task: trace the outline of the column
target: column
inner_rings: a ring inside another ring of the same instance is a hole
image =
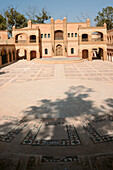
[[[31,59],[30,55],[30,51],[27,51],[27,61],[30,61]]]
[[[66,17],[64,17],[63,22],[63,34],[64,38],[63,36],[64,40],[64,56],[67,56],[67,21]]]
[[[54,38],[54,20],[55,19],[51,18],[51,56],[54,56],[55,55],[55,51]]]
[[[103,51],[103,60],[106,61],[107,61],[107,51]]]
[[[7,54],[7,63],[11,62],[10,61],[9,56],[9,51]]]
[[[80,49],[78,52],[80,58],[82,58],[82,51]]]
[[[2,65],[2,57],[0,53],[0,68]]]
[[[92,61],[92,51],[90,50],[88,50],[88,60],[91,61]]]
[[[38,51],[36,51],[36,58],[38,58],[39,60],[40,56],[40,52]]]
[[[13,52],[11,52],[12,63],[14,61],[13,58]]]

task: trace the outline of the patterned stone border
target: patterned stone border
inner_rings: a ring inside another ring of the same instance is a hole
[[[107,116],[99,117],[93,120],[88,122],[83,126],[85,130],[89,133],[90,137],[95,144],[100,143],[106,142],[113,141],[113,134],[111,135],[105,135],[101,136],[93,127],[91,124],[92,121],[93,123],[96,122],[101,122],[106,120],[113,121],[113,116],[109,116],[111,115]]]
[[[15,124],[15,128],[14,128],[9,132],[5,135],[1,135],[0,133],[0,141],[3,142],[8,142],[8,143],[12,141],[15,137],[15,136],[21,132],[24,127],[28,124],[28,121],[26,120],[20,120],[17,124],[16,126]],[[8,118],[7,120],[9,120]]]
[[[73,156],[62,158],[55,158],[47,156],[43,156],[41,162],[45,163],[50,162],[77,162],[78,164],[78,157],[77,156]]]
[[[41,124],[37,124],[33,126],[32,130],[30,130],[25,138],[22,142],[22,144],[26,145],[39,146],[73,146],[80,145],[81,143],[81,142],[76,129],[74,126],[75,125],[68,125],[67,123],[66,127],[68,136],[68,139],[52,140],[35,140],[35,139],[37,136],[43,124],[44,123],[39,123]],[[47,126],[52,125],[56,126],[62,124],[66,123],[64,122],[49,122],[44,124]]]

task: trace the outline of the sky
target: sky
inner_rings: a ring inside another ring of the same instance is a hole
[[[84,19],[86,18],[90,18],[92,26],[96,25],[95,24],[94,19],[100,10],[101,12],[102,10],[102,8],[106,8],[108,6],[112,6],[113,8],[113,0],[0,0],[0,12],[2,12],[2,11],[10,6],[12,6],[15,8],[17,8],[17,11],[21,12],[22,14],[26,14],[26,12],[29,7],[31,8],[35,8],[35,10],[40,11],[44,7],[51,17],[52,17],[56,20],[57,19],[62,19],[65,17],[67,17],[67,21],[70,22],[80,22],[80,20],[83,22],[87,21]],[[84,15],[85,17],[85,18],[83,17]]]

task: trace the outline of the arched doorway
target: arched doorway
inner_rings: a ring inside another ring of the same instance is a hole
[[[7,53],[4,49],[1,53],[2,59],[2,65],[7,63],[8,62],[7,57]]]
[[[10,50],[9,53],[9,61],[12,62],[12,55]]]
[[[56,56],[63,56],[63,50],[61,45],[60,44],[56,46]]]
[[[27,59],[27,54],[26,50],[22,49],[18,49],[17,52],[17,58],[18,60],[23,59]]]
[[[82,53],[82,58],[84,59],[88,59],[88,50],[83,50]]]
[[[31,60],[35,58],[36,58],[36,51],[32,51],[31,50],[30,55]]]
[[[103,49],[101,48],[93,48],[92,51],[92,58],[93,60],[98,59],[103,59]]]

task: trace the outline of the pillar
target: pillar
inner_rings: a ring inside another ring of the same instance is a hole
[[[92,51],[90,50],[88,50],[88,60],[91,61],[92,61]]]
[[[51,56],[54,56],[55,54],[55,50],[54,37],[54,30],[55,32],[54,24],[54,20],[55,19],[51,18],[51,43],[52,47],[51,52]]]
[[[63,36],[64,40],[64,56],[67,56],[67,21],[66,17],[64,17],[63,22],[63,34],[64,38]]]
[[[2,57],[0,53],[0,68],[2,65]]]
[[[40,56],[40,52],[38,51],[36,51],[36,58],[38,58],[39,60]]]
[[[30,51],[27,51],[27,61],[30,61],[31,59],[30,55]]]
[[[80,49],[78,52],[79,57],[82,58],[82,51]]]
[[[11,62],[10,61],[9,56],[9,51],[7,54],[7,63]]]
[[[107,50],[103,51],[103,60],[106,61],[107,61],[107,51],[105,51]]]

